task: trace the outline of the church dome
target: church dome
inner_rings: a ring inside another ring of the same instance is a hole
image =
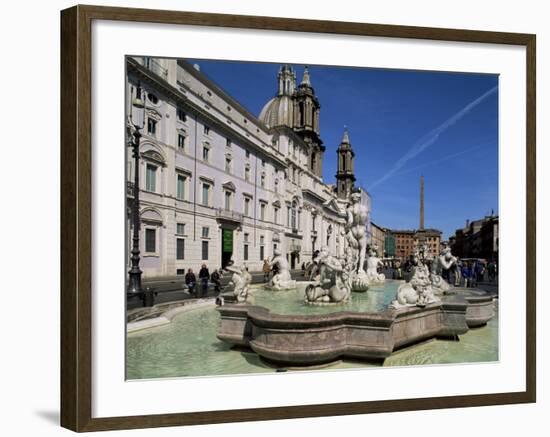
[[[293,125],[293,105],[292,98],[288,95],[278,95],[267,102],[260,113],[259,118],[261,121],[269,127],[281,126],[282,125],[292,127]]]

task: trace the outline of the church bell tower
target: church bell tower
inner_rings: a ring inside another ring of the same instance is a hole
[[[295,91],[294,98],[294,125],[293,130],[309,145],[308,162],[308,167],[311,172],[322,178],[322,161],[325,148],[320,137],[319,121],[320,105],[311,83],[308,67],[306,65],[302,81]]]
[[[336,175],[337,185],[337,194],[340,199],[348,199],[352,192],[354,185],[356,179],[354,175],[354,153],[350,142],[347,128],[344,128],[344,134],[341,142],[337,150],[338,160],[338,167]]]

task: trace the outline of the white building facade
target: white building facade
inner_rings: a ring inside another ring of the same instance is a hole
[[[271,258],[275,249],[280,249],[295,269],[312,258],[313,252],[327,245],[334,254],[343,254],[346,194],[338,192],[336,186],[323,183],[322,164],[324,148],[319,137],[319,106],[310,83],[307,69],[301,85],[296,88],[294,72],[287,66],[281,67],[278,92],[257,118],[193,66],[183,60],[129,57],[127,61],[127,99],[128,127],[133,111],[131,103],[140,88],[145,107],[145,117],[140,146],[140,238],[141,266],[144,278],[183,275],[190,267],[196,272],[204,262],[210,269],[222,267],[231,259],[253,271],[261,270],[264,259]],[[127,228],[129,253],[131,246],[131,225],[132,185],[135,170],[129,148],[127,158]]]

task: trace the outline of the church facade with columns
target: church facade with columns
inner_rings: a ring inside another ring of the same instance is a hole
[[[351,190],[361,190],[355,186],[354,154],[347,128],[336,151],[338,163],[335,185],[324,182],[322,166],[326,149],[320,134],[320,105],[307,67],[299,84],[292,66],[283,65],[273,83],[275,94],[265,105],[259,115],[254,115],[218,85],[201,73],[199,67],[180,59],[127,57],[127,126],[131,125],[132,101],[139,93],[146,106],[140,148],[140,166],[134,169],[131,154],[127,153],[127,231],[129,252],[131,245],[131,229],[132,181],[137,170],[140,177],[140,237],[141,267],[145,278],[183,275],[190,267],[196,273],[203,263],[211,269],[225,266],[230,259],[252,271],[261,270],[264,260],[272,257],[275,249],[281,250],[294,270],[311,260],[313,253],[326,245],[337,256],[344,253],[345,210]],[[370,196],[362,190],[362,198],[370,213]]]

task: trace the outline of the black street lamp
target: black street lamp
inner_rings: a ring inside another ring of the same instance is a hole
[[[131,253],[131,268],[129,271],[129,281],[127,289],[127,298],[144,298],[144,294],[141,282],[142,271],[139,266],[140,260],[139,236],[140,228],[139,182],[139,149],[140,145],[141,131],[144,127],[145,111],[145,106],[141,96],[141,87],[139,81],[136,92],[136,96],[132,101],[130,119],[133,129],[132,138],[128,144],[132,149],[134,161],[134,171],[133,198],[131,221],[133,229],[133,243]]]

